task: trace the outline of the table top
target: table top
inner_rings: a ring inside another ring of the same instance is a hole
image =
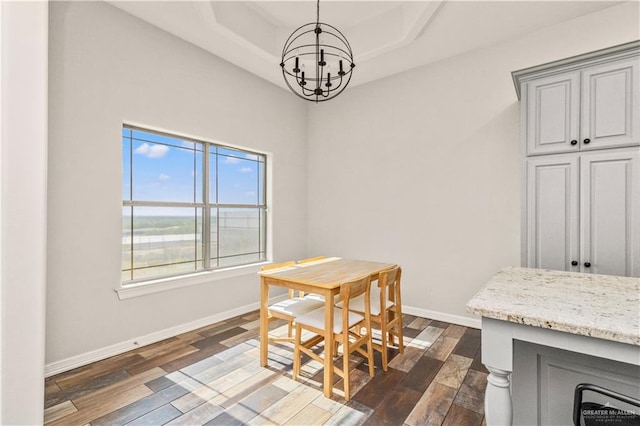
[[[331,257],[320,260],[288,267],[273,269],[259,272],[258,275],[283,279],[287,281],[310,285],[325,288],[334,288],[339,287],[342,283],[351,281],[364,276],[376,274],[383,270],[395,267],[395,264],[349,259],[345,259],[337,257]]]
[[[640,278],[614,276],[513,267],[501,269],[467,304],[467,310],[474,314],[490,318],[588,336],[640,346]]]

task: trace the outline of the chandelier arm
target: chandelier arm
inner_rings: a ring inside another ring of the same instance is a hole
[[[297,90],[292,87],[288,80],[285,79],[285,81],[290,90],[296,95],[301,98],[305,100],[311,100],[307,98],[309,97],[304,96],[297,91]]]
[[[339,89],[342,85],[343,80],[342,76],[339,76],[339,83],[331,90],[335,91]],[[338,78],[336,77],[335,77],[331,79],[333,80],[337,80]]]

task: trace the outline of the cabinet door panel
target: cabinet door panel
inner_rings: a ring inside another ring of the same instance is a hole
[[[579,73],[570,73],[545,78],[534,81],[528,83],[527,106],[527,147],[528,155],[575,151],[579,149],[579,145],[571,145],[570,140],[578,140],[579,90]]]
[[[528,187],[527,224],[528,234],[527,239],[528,267],[561,270],[579,270],[571,265],[571,260],[578,260],[578,212],[578,159],[574,156],[556,156],[549,158],[544,157],[528,160]]]
[[[581,258],[582,271],[602,274],[640,277],[640,151],[623,153],[598,153],[581,155]],[[585,267],[584,262],[589,262],[591,266]]]
[[[640,144],[640,86],[640,70],[638,58],[622,61],[593,68],[583,72],[581,131],[581,150],[587,150],[634,145]],[[583,144],[586,138],[590,139],[590,144]]]

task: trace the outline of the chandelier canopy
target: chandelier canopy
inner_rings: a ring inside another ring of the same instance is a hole
[[[354,67],[352,50],[345,36],[336,27],[320,22],[319,13],[319,0],[317,0],[317,18],[315,22],[302,25],[291,34],[285,43],[280,64],[286,84],[299,97],[316,103],[332,99],[343,91],[350,81]]]

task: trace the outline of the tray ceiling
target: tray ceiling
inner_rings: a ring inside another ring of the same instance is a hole
[[[392,1],[351,1],[323,0],[320,5],[320,20],[336,27],[345,34],[352,47],[357,68],[350,85],[362,84],[400,72],[512,39],[533,31],[621,3],[614,1]],[[108,1],[113,5],[147,22],[179,37],[281,87],[285,87],[279,65],[282,47],[286,39],[296,27],[316,20],[316,1]]]

